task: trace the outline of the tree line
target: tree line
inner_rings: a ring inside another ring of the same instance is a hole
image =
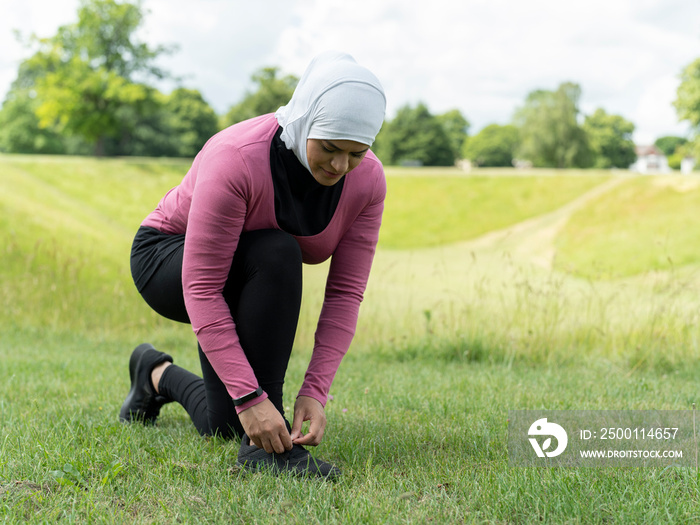
[[[264,67],[252,75],[252,89],[224,115],[218,116],[198,90],[180,87],[165,95],[151,84],[171,75],[155,66],[155,58],[175,51],[174,47],[160,46],[153,48],[136,39],[136,32],[145,21],[140,2],[109,0],[82,0],[76,23],[60,27],[54,36],[42,39],[32,37],[29,43],[35,52],[20,64],[17,75],[0,109],[0,152],[27,153],[163,156],[193,157],[209,137],[225,127],[258,115],[273,112],[289,101],[299,79],[292,75],[282,76],[278,67]],[[554,90],[531,91],[508,125],[491,124],[469,137],[470,122],[457,108],[434,116],[424,102],[405,105],[382,128],[373,149],[385,164],[452,166],[459,159],[467,159],[477,166],[511,166],[521,160],[537,167],[572,168],[626,168],[635,161],[634,124],[601,108],[589,115],[580,114],[581,87],[567,81]],[[700,129],[700,58],[683,71],[675,105],[680,120],[688,120],[696,132]],[[680,137],[661,137],[656,144],[669,158],[672,167],[688,154],[700,157],[700,140]]]

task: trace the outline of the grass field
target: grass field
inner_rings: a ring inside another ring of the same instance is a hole
[[[0,156],[0,298],[4,320],[0,329],[0,520],[9,523],[580,523],[690,523],[700,521],[700,480],[696,468],[516,468],[509,466],[506,442],[509,409],[690,409],[698,400],[697,378],[700,372],[700,178],[679,176],[645,177],[610,172],[478,171],[467,176],[455,170],[388,170],[388,195],[383,230],[355,341],[333,384],[325,441],[314,453],[337,464],[345,474],[336,484],[245,474],[234,467],[238,444],[198,437],[182,408],[168,404],[155,428],[118,424],[117,413],[128,388],[127,360],[133,346],[146,340],[171,353],[180,365],[197,370],[196,343],[189,327],[164,321],[149,311],[134,289],[128,273],[128,249],[139,222],[186,172],[188,162],[141,159],[105,160],[50,157]],[[327,266],[306,267],[302,317],[287,381],[286,401],[290,408],[308,362]]]

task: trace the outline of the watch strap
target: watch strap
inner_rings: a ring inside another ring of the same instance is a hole
[[[239,398],[234,398],[233,400],[234,406],[239,406],[262,395],[264,390],[259,386],[255,391],[249,393]]]

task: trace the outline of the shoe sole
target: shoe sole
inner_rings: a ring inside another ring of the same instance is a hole
[[[242,449],[236,462],[237,466],[247,472],[265,472],[277,476],[284,474],[311,479],[322,479],[335,482],[341,475],[340,469],[322,460],[316,459],[304,450],[305,455],[303,459],[294,460],[289,453],[294,453],[294,449],[282,455],[274,454],[266,454],[261,457],[245,457],[250,446],[245,435],[241,444]],[[262,453],[261,449],[253,448],[252,454],[258,454]],[[324,474],[321,470],[325,464],[330,470]],[[240,457],[243,451],[244,458]]]
[[[269,474],[278,477],[281,475],[287,475],[298,478],[303,478],[311,480],[315,479],[334,482],[339,480],[342,474],[337,468],[324,475],[318,472],[302,469],[298,469],[263,463],[257,463],[246,461],[236,460],[236,466],[245,474],[262,473]]]

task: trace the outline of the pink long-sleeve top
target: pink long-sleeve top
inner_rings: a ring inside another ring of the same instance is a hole
[[[273,185],[270,164],[270,146],[278,125],[273,115],[265,115],[227,128],[211,138],[196,157],[190,169],[178,186],[169,191],[141,224],[169,234],[185,234],[182,276],[185,305],[194,331],[201,346],[232,398],[239,398],[257,389],[258,382],[241,346],[229,308],[222,294],[241,232],[265,229],[280,229],[275,217]],[[321,233],[310,236],[296,236],[305,263],[316,264],[331,258],[323,305],[315,334],[313,353],[299,395],[310,396],[325,405],[330,387],[341,361],[352,341],[378,238],[386,191],[386,181],[381,163],[370,150],[359,165],[346,175],[341,196],[331,221]],[[267,398],[265,394],[236,408],[239,412]]]

